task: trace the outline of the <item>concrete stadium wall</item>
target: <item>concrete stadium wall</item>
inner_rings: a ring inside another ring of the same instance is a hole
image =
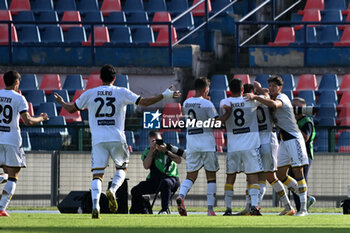
[[[350,154],[316,154],[309,177],[308,185],[310,194],[315,196],[318,199],[316,207],[339,207],[340,201],[346,197],[350,178],[349,165],[350,167]],[[27,153],[27,167],[21,171],[16,192],[10,206],[50,206],[51,180],[51,153],[32,153]],[[60,201],[71,191],[88,191],[90,188],[91,175],[90,168],[90,153],[61,152],[60,157],[60,164],[59,187]],[[201,170],[198,178],[188,195],[186,202],[187,206],[206,206],[206,187],[205,172]],[[130,161],[127,174],[129,190],[129,194],[132,187],[144,180],[148,173],[143,167],[140,154],[136,153],[130,156]],[[222,153],[219,157],[220,170],[217,174],[217,205],[223,208],[224,204],[225,164],[225,157]],[[245,202],[244,198],[246,183],[244,174],[239,174],[235,186],[235,190],[233,206],[238,207],[243,206]],[[115,170],[111,160],[110,165],[106,170],[105,177],[103,184],[103,190],[106,190]],[[272,189],[268,184],[266,196],[261,206],[272,206]],[[186,175],[185,160],[179,166],[180,180],[183,181]],[[155,205],[161,205],[157,201]]]

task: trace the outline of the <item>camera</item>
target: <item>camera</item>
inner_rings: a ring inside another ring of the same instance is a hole
[[[164,145],[164,143],[163,139],[156,139],[156,144],[160,146],[163,145]]]
[[[177,155],[181,157],[183,156],[184,152],[184,150],[175,146],[170,144],[171,143],[167,143],[166,146],[167,150],[168,150]]]
[[[306,115],[307,115],[311,116],[316,114],[317,109],[312,106],[307,106],[301,107],[297,106],[293,106],[293,111],[295,115],[301,114]]]

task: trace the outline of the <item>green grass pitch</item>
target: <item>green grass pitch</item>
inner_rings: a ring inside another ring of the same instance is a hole
[[[210,217],[203,215],[196,214],[183,217],[176,215],[120,215],[102,214],[100,219],[91,219],[91,215],[85,214],[38,214],[12,213],[10,218],[0,217],[0,233],[11,232],[15,233],[26,232],[58,232],[56,233],[71,232],[78,233],[97,232],[110,233],[108,232],[129,233],[198,233],[220,233],[233,232],[237,233],[241,232],[248,233],[272,233],[276,232],[291,233],[330,233],[339,232],[350,233],[350,215],[311,215],[306,217],[284,216],[269,215],[259,216],[222,216]]]

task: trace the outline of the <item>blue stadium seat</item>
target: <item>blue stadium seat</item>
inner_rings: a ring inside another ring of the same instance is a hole
[[[0,10],[8,10],[8,5],[7,0],[0,0]]]
[[[189,8],[188,1],[186,0],[169,0],[171,1],[167,1],[167,7],[168,11],[172,14],[174,13],[178,14],[183,12],[187,10]]]
[[[135,140],[134,132],[132,131],[125,131],[126,138],[127,142],[128,145],[132,147],[132,149],[136,149]]]
[[[69,95],[67,90],[61,89],[63,90],[56,90],[52,91],[50,95],[48,95],[47,100],[47,102],[52,102],[56,104],[57,112],[60,112],[61,106],[62,108],[61,104],[57,103],[57,102],[54,97],[54,93],[58,93],[64,100],[66,102],[70,102],[70,100]]]
[[[149,20],[148,16],[146,12],[134,12],[126,15],[128,24],[129,23],[148,23],[149,21]],[[142,28],[146,26],[147,25],[133,25],[129,24],[129,26],[132,30],[133,29],[141,27]]]
[[[31,7],[32,11],[53,11],[54,9],[54,5],[52,0],[32,0],[31,3]]]
[[[70,27],[68,31],[64,33],[64,39],[65,43],[76,44],[81,44],[81,42],[83,42],[87,41],[87,39],[85,29],[84,27]]]
[[[110,42],[111,44],[124,45],[131,45],[133,41],[132,39],[131,32],[129,27],[121,26],[110,26],[109,29]]]
[[[320,26],[316,27],[317,35],[318,39],[318,43],[325,44],[333,44],[334,42],[338,42],[340,37],[339,34],[339,32],[337,26],[331,25],[326,25],[324,26]]]
[[[317,119],[326,118],[336,118],[337,115],[336,104],[332,103],[328,103],[326,104],[321,104],[317,113]]]
[[[218,12],[225,7],[230,3],[231,3],[231,0],[214,0],[216,1],[211,1],[212,11],[209,13],[212,15]],[[218,16],[224,16],[230,14],[234,14],[234,11],[232,6],[231,6],[228,8],[223,12]]]
[[[24,26],[29,26],[29,24],[24,24],[16,23],[17,22],[33,22],[34,24],[35,20],[34,13],[31,11],[19,11],[17,15],[15,16],[13,16],[13,21],[15,22],[16,30],[17,29],[19,29]]]
[[[126,112],[126,116],[129,117],[134,116],[136,112],[137,106],[134,104],[128,104],[127,107]]]
[[[174,25],[177,31],[185,31],[192,30],[194,27],[194,21],[193,17],[192,12],[189,12],[189,13],[180,18],[179,20],[175,21]],[[178,15],[172,15],[173,20]]]
[[[228,90],[228,83],[227,76],[225,75],[212,75],[210,81],[210,90]]]
[[[314,150],[318,152],[328,152],[328,131],[326,129],[322,129],[320,130],[316,130],[316,136],[314,146]]]
[[[37,134],[41,134],[44,133],[44,129],[41,127],[32,127],[23,125],[19,126],[21,127],[21,132],[28,132],[30,137],[31,135],[31,133]],[[44,124],[41,122],[37,124],[37,126],[42,125]]]
[[[22,147],[24,151],[31,151],[32,148],[31,147],[30,138],[28,132],[21,132],[22,142],[21,148]]]
[[[35,114],[35,116],[39,116],[42,113],[47,113],[49,117],[49,118],[58,116],[56,106],[56,104],[52,102],[49,102],[45,103],[41,103],[38,108]]]
[[[328,10],[332,9],[339,10],[345,10],[346,8],[346,4],[345,0],[325,0],[324,3],[325,5],[325,9],[329,9]]]
[[[83,78],[82,80],[82,75],[77,74],[73,74],[71,75],[67,75],[62,89],[67,90],[69,94],[70,95],[74,95],[75,91],[78,90],[82,90],[84,87]]]
[[[62,44],[64,41],[62,29],[60,26],[49,26],[45,27],[40,30],[41,42],[43,42],[49,44]]]
[[[333,104],[338,105],[338,101],[337,94],[335,90],[330,90],[332,91],[322,91],[320,95],[320,97],[318,101],[318,105],[325,104]]]
[[[317,36],[316,29],[313,27],[307,27],[307,39],[306,37],[307,43],[316,43],[317,41]],[[304,42],[304,37],[305,29],[304,27],[299,30],[295,30],[295,36],[296,44],[303,44]]]
[[[324,74],[322,77],[318,90],[319,92],[333,90],[339,90],[339,85],[338,78],[336,74]]]
[[[115,86],[124,87],[128,89],[129,89],[129,84],[128,75],[117,74],[116,77],[116,81],[114,83]]]
[[[18,39],[18,43],[22,44],[23,43],[36,43],[41,42],[41,40],[39,30],[37,26],[33,26],[32,25],[28,26],[24,26],[18,30],[17,31]]]
[[[341,10],[326,10],[322,12],[321,13],[321,18],[322,18],[321,22],[342,22],[343,19]]]
[[[77,9],[76,5],[75,0],[57,0],[55,4],[56,4],[55,6],[55,10],[56,10],[58,14],[60,14],[66,11],[76,11]]]
[[[220,111],[220,101],[228,96],[226,96],[226,91],[224,90],[210,90],[210,99],[211,101],[214,105],[219,115]]]
[[[139,27],[135,29],[135,31],[132,35],[133,39],[133,43],[135,44],[142,45],[149,45],[149,43],[153,43],[155,40],[154,41],[154,36],[152,28],[148,27]]]
[[[281,76],[284,83],[283,86],[283,90],[290,90],[294,91],[296,87],[293,75],[291,74],[282,74]]]
[[[124,12],[111,12],[108,17],[105,18],[104,21],[109,23],[113,22],[117,23],[119,22],[121,23],[126,22],[126,17]],[[122,25],[107,25],[109,27],[120,26]]]
[[[78,11],[80,11],[80,13],[93,12],[99,11],[99,6],[97,0],[83,0],[85,1],[80,1],[77,7]]]
[[[42,103],[44,103],[46,102],[46,98],[45,94],[43,90],[29,90],[23,93],[27,101],[32,103],[34,110]]]
[[[321,118],[318,122],[318,126],[336,126],[336,123],[335,118]]]
[[[259,82],[263,88],[268,88],[268,83],[267,81],[270,76],[269,74],[260,74],[256,76],[255,81]]]
[[[32,90],[38,90],[38,83],[37,79],[36,74],[22,74],[21,77],[22,78],[20,83],[19,88],[22,92],[24,92]]]
[[[127,13],[136,12],[144,12],[144,8],[143,1],[141,0],[126,0],[125,3],[124,7],[121,9],[125,10],[123,11]]]
[[[82,22],[86,30],[91,30],[92,25],[90,24],[85,24],[88,23],[94,23],[99,22],[102,24],[94,24],[94,26],[102,26],[103,20],[104,20],[103,17],[102,13],[99,11],[92,11],[90,12],[86,12],[82,14],[81,13]]]
[[[36,12],[35,15],[34,13],[37,24],[39,22],[57,22],[59,21],[58,16],[56,11],[40,11],[42,12]],[[49,26],[54,26],[54,25],[58,26],[58,24],[40,24],[42,23],[38,24],[38,27],[41,28]]]
[[[149,0],[144,2],[144,7],[145,11],[149,13],[162,12],[166,12],[167,10],[165,2],[165,0]]]
[[[316,101],[315,92],[312,90],[304,90],[299,92],[298,97],[302,97],[301,98],[305,99],[305,100],[307,104],[307,106],[314,106],[316,105]]]
[[[181,146],[180,145],[179,135],[177,131],[166,131],[162,133],[162,137],[164,142],[167,143],[169,143],[177,147]]]
[[[52,117],[47,121],[44,122],[44,125],[54,125],[65,126],[66,124],[65,118],[62,116],[55,116],[57,117]],[[61,128],[44,128],[44,132],[47,133],[53,134],[56,133],[60,133],[62,135],[67,135],[68,133],[68,132],[67,128],[63,128],[65,127]]]
[[[138,130],[137,136],[136,149],[137,151],[141,151],[142,153],[147,147],[148,149],[149,145],[148,135],[150,131],[151,130],[145,129],[140,129],[142,130]]]
[[[292,101],[294,97],[293,92],[292,90],[282,90],[282,93],[286,94],[291,101]]]
[[[336,146],[336,150],[340,149],[339,148],[339,147],[344,146],[350,146],[350,131],[345,131],[341,132]]]

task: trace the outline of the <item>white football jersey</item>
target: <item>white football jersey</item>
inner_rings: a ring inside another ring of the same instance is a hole
[[[187,130],[186,141],[187,139],[187,150],[194,152],[205,152],[216,151],[216,145],[214,136],[212,128],[204,128],[188,127]],[[204,121],[218,117],[217,112],[212,102],[201,97],[192,97],[188,99],[183,103],[183,112],[186,117],[190,119],[195,119],[200,121]]]
[[[18,146],[18,147],[22,145],[22,140],[20,131],[19,122],[20,114],[28,111],[28,104],[24,96],[12,90],[1,89],[0,92],[0,144],[5,144],[9,145]]]
[[[126,142],[124,131],[125,117],[127,104],[133,104],[137,103],[139,96],[125,88],[103,85],[86,91],[75,102],[76,107],[80,110],[87,108],[89,113],[89,124],[92,136],[92,146],[102,142],[106,142],[119,141]]]
[[[270,110],[266,105],[260,104],[259,105],[257,108],[257,118],[259,129],[260,143],[263,144],[267,144],[271,143],[272,130],[272,118],[270,115]],[[264,99],[264,95],[259,97],[263,97]]]
[[[225,122],[227,134],[227,142],[228,152],[243,151],[259,148],[260,142],[257,117],[256,112],[257,107],[259,104],[255,101],[248,101],[242,97],[230,97],[225,99],[221,100],[220,105],[221,111],[224,111],[223,106],[225,105],[230,106],[231,102],[233,109],[231,115]]]

